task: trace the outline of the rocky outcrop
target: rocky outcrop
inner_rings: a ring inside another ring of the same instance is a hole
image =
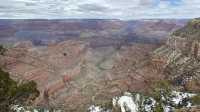
[[[200,72],[200,66],[199,68],[200,62],[199,63],[200,53],[200,45],[199,38],[200,26],[199,28],[200,20],[198,19],[194,19],[186,25],[186,26],[179,30],[174,32],[168,40],[166,44],[155,51],[154,52],[153,61],[154,65],[159,63],[162,67],[164,71],[163,72],[167,78],[171,80],[175,85],[180,86],[187,90],[194,91],[200,91],[199,85],[200,85],[199,81],[200,77],[199,70]]]

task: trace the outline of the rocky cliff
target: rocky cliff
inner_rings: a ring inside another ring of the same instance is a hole
[[[174,32],[168,40],[167,43],[155,51],[154,52],[153,62],[157,63],[159,62],[162,67],[164,71],[165,76],[169,79],[176,85],[182,87],[182,89],[199,92],[200,90],[200,81],[199,83],[200,76],[200,72],[199,74],[200,68],[200,60],[199,62],[200,54],[200,44],[199,40],[200,34],[200,19],[195,19],[191,21],[186,25],[186,26]]]

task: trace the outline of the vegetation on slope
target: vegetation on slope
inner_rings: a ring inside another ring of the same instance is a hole
[[[26,104],[28,104],[32,102],[35,98],[39,96],[39,91],[37,90],[36,83],[32,81],[21,84],[19,84],[15,81],[13,80],[9,77],[9,73],[5,72],[1,69],[0,70],[0,106],[1,110],[9,111],[10,105],[15,104],[21,105]]]
[[[173,35],[182,37],[187,38],[195,39],[196,40],[200,40],[200,18],[196,18],[198,19],[195,19],[189,22],[188,23],[186,26],[174,32]]]
[[[10,78],[9,73],[8,73],[4,71],[0,68],[0,111],[4,112],[8,112],[11,110],[9,110],[11,105],[14,104],[22,105],[29,104],[37,97],[39,96],[39,91],[37,89],[36,83],[32,81],[23,83],[20,83],[20,84]],[[3,55],[5,51],[5,50],[1,45],[0,47],[0,54]]]
[[[4,55],[4,54],[6,50],[1,44],[0,46],[0,55]]]
[[[170,60],[172,60],[166,67],[164,71],[164,72],[166,75],[166,77],[172,81],[173,81],[173,84],[182,88],[186,91],[199,92],[200,92],[200,87],[199,89],[200,84],[200,80],[199,82],[200,76],[199,72],[200,66],[200,48],[199,44],[200,38],[200,18],[199,18],[191,20],[185,27],[184,27],[178,30],[173,33],[173,36],[176,36],[180,37],[180,38],[177,38],[175,37],[176,39],[176,42],[174,39],[174,43],[173,43],[176,47],[175,51],[177,51],[177,53],[173,51],[172,53],[171,51],[171,58],[169,55]],[[172,37],[170,42],[172,42],[174,38],[174,37]],[[181,52],[178,51],[179,47]],[[183,40],[181,39],[179,39],[181,38],[185,38]],[[174,47],[172,46],[168,46],[172,48]]]

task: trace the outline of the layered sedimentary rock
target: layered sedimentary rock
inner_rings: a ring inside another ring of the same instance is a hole
[[[174,82],[175,85],[182,86],[187,90],[200,91],[199,85],[200,85],[199,79],[200,79],[199,71],[200,71],[199,65],[200,65],[199,61],[200,55],[200,50],[199,33],[200,29],[199,25],[200,21],[199,19],[195,19],[190,22],[184,27],[179,30],[178,30],[172,34],[165,45],[155,51],[154,54],[153,60],[154,64],[158,64],[155,60],[159,61],[159,63],[162,67],[166,76],[167,77]]]
[[[36,100],[35,104],[56,107],[65,107],[65,109],[70,109],[66,111],[84,111],[76,109],[86,109],[93,102],[102,103],[107,101],[114,96],[120,94],[124,91],[129,89],[133,90],[134,89],[143,91],[146,85],[144,82],[148,79],[147,75],[143,76],[142,69],[137,72],[131,73],[131,69],[137,66],[141,69],[142,63],[139,65],[140,61],[146,59],[148,52],[153,51],[156,47],[156,45],[148,44],[136,44],[136,43],[126,46],[121,47],[120,49],[113,46],[105,46],[94,48],[91,47],[87,42],[74,40],[69,40],[57,44],[53,44],[46,46],[33,46],[28,42],[24,42],[15,45],[15,47],[8,49],[4,56],[1,56],[1,64],[6,71],[10,72],[12,78],[19,81],[28,80],[33,80],[38,83],[38,88],[40,91],[40,97]],[[129,52],[131,49],[132,53]],[[127,65],[124,67],[122,66]]]
[[[108,31],[113,32],[111,36],[116,35],[116,37],[111,38],[109,32],[100,31],[100,34],[97,31],[96,35],[104,35],[105,33],[109,34],[108,36],[99,38],[94,36],[91,36],[94,30],[88,30],[90,39],[86,33],[82,35],[84,38],[73,40],[63,41],[59,43],[53,42],[45,46],[34,46],[30,41],[21,42],[8,50],[4,56],[0,58],[1,64],[11,75],[15,79],[19,81],[28,80],[33,80],[37,82],[41,94],[34,104],[39,105],[43,105],[53,107],[63,107],[69,111],[81,112],[88,108],[92,104],[104,104],[114,97],[119,95],[125,91],[131,91],[146,92],[154,81],[163,79],[163,76],[157,68],[161,67],[160,65],[152,66],[152,62],[149,54],[156,49],[158,45],[149,41],[148,34],[152,34],[150,38],[155,35],[160,37],[161,35],[166,36],[172,29],[177,28],[176,24],[164,23],[157,21],[151,24],[151,21],[147,21],[142,24],[143,27],[148,26],[145,30],[149,33],[138,32],[144,28],[140,27],[136,27],[141,25],[140,21],[139,23],[130,22],[126,28],[131,32],[126,34],[127,38],[121,38],[117,39],[118,35],[118,33],[123,34],[121,30],[116,33],[116,29],[120,29],[122,25],[121,22],[113,22],[116,24],[112,27],[106,24],[102,26],[102,29],[111,29]],[[161,65],[168,63],[168,58],[164,58],[169,56],[164,53],[159,53],[161,54],[160,58],[154,58],[157,64],[162,61]],[[133,26],[129,27],[128,26],[136,24],[135,27],[138,31],[136,35],[144,35],[140,37],[135,36]],[[76,31],[80,26],[76,25],[73,27],[67,27]],[[32,29],[37,30],[37,21]],[[166,52],[170,51],[166,45],[164,48]],[[65,29],[64,25],[60,25],[61,29]],[[158,23],[159,29],[154,25]],[[45,24],[41,30],[46,28]],[[91,29],[96,28],[89,25],[88,27],[92,27]],[[165,27],[167,24],[167,34]],[[155,33],[152,29],[156,29]],[[83,28],[88,26],[86,24]],[[50,27],[55,30],[53,26]],[[29,24],[27,23],[26,29]],[[134,36],[129,36],[134,34]],[[96,22],[92,23],[97,24]]]

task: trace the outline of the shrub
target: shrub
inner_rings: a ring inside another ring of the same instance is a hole
[[[155,108],[154,112],[163,112],[164,111],[162,106],[161,103],[158,103]]]
[[[13,104],[17,103],[18,105],[23,104],[29,100],[34,100],[35,98],[39,96],[39,91],[37,89],[36,83],[32,81],[24,83],[25,84],[19,84],[15,81],[13,80],[9,77],[9,73],[5,72],[0,68],[0,106],[1,110],[6,112],[9,111],[9,107],[12,103]]]
[[[191,98],[192,103],[196,105],[200,105],[200,94],[197,95]]]
[[[0,46],[0,55],[4,55],[4,54],[6,50],[1,44]]]
[[[150,94],[151,98],[152,97],[156,99],[154,100],[161,101],[161,97],[162,95],[169,96],[172,91],[172,87],[171,83],[167,80],[163,80],[155,82],[155,84],[153,86],[151,91],[152,91]]]

